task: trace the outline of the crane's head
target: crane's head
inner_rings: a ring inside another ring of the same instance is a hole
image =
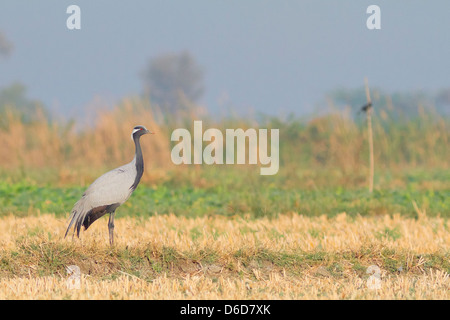
[[[145,134],[153,134],[153,132],[151,132],[143,126],[142,125],[138,125],[134,127],[131,135],[131,139],[134,140],[135,138],[139,138],[141,136]]]

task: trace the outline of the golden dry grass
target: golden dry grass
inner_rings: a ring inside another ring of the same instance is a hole
[[[84,183],[84,178],[90,178],[106,167],[113,167],[131,161],[134,153],[134,145],[130,138],[132,127],[141,123],[156,134],[149,139],[142,139],[141,143],[143,148],[145,161],[148,168],[156,167],[160,169],[155,175],[162,175],[161,171],[170,167],[170,137],[167,129],[160,126],[155,119],[155,112],[138,103],[134,104],[132,100],[126,100],[121,107],[117,107],[113,110],[101,110],[97,111],[92,125],[84,125],[82,130],[76,127],[55,121],[50,123],[43,115],[37,121],[30,123],[23,123],[19,117],[10,112],[6,114],[8,127],[4,129],[0,128],[0,168],[9,172],[15,169],[35,169],[51,168],[57,171],[58,184],[75,183]],[[143,180],[155,178],[147,175]]]
[[[0,299],[160,299],[221,299],[340,299],[449,299],[449,275],[441,271],[431,271],[419,276],[397,275],[383,278],[380,290],[367,289],[366,280],[357,277],[341,280],[323,278],[307,275],[296,277],[286,277],[276,273],[270,274],[268,280],[234,279],[220,276],[215,280],[203,275],[187,276],[182,279],[170,278],[164,275],[150,282],[144,281],[124,274],[113,280],[105,280],[101,281],[82,276],[81,289],[68,289],[66,279],[59,276],[52,276],[33,278],[4,279],[0,281]]]
[[[143,218],[117,218],[116,223],[116,247],[112,249],[108,246],[106,219],[102,219],[82,234],[82,240],[63,239],[67,221],[49,215],[21,218],[9,216],[0,219],[0,299],[264,299],[450,299],[448,267],[450,238],[445,219],[422,216],[417,219],[408,219],[398,215],[379,217],[362,217],[350,218],[343,213],[334,218],[321,217],[306,217],[292,213],[273,219],[262,218],[248,221],[240,217],[213,217],[187,218],[168,215]],[[82,272],[80,289],[68,289],[65,267],[73,264],[79,266]],[[381,286],[378,290],[368,288],[366,269],[371,265],[379,265]]]
[[[93,110],[90,114],[86,114],[84,120],[71,124],[66,121],[50,121],[42,114],[36,116],[36,120],[30,123],[24,123],[20,117],[12,112],[6,112],[0,116],[6,117],[6,125],[0,128],[0,169],[11,175],[11,171],[27,172],[50,168],[56,172],[57,179],[52,179],[60,185],[69,183],[84,184],[86,180],[96,177],[105,168],[115,167],[131,160],[135,148],[129,138],[131,130],[136,124],[143,124],[157,134],[141,139],[146,166],[153,174],[143,176],[143,183],[154,183],[158,178],[163,179],[169,173],[180,168],[171,162],[170,153],[173,144],[170,139],[172,130],[182,127],[192,130],[193,120],[205,120],[204,129],[212,127],[221,129],[259,127],[280,129],[280,155],[281,171],[289,172],[302,167],[319,169],[326,167],[341,171],[347,176],[366,173],[367,159],[366,132],[348,110],[316,117],[306,122],[274,119],[259,123],[255,120],[238,118],[213,120],[200,108],[193,106],[191,111],[181,115],[179,120],[175,115],[163,115],[155,106],[150,106],[148,101],[128,98],[109,110]],[[423,111],[418,119],[393,118],[387,114],[385,109],[381,108],[373,115],[374,152],[376,171],[382,168],[422,167],[448,170],[450,152],[448,147],[450,139],[449,120],[428,111]]]

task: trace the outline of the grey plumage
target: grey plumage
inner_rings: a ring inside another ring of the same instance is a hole
[[[144,167],[142,153],[139,140],[140,136],[150,132],[143,126],[136,126],[133,130],[132,137],[136,149],[134,158],[131,162],[104,174],[95,180],[84,193],[81,199],[75,203],[70,216],[70,222],[65,235],[66,236],[73,225],[73,233],[79,235],[82,226],[86,229],[96,220],[102,216],[109,213],[110,217],[108,224],[110,240],[111,246],[113,242],[114,216],[116,209],[126,201],[131,195],[138,185],[143,172]]]

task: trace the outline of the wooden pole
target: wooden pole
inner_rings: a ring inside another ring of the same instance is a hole
[[[369,192],[371,193],[373,192],[374,168],[374,160],[373,141],[372,118],[371,116],[372,112],[372,107],[369,107],[366,111],[367,122],[368,128],[368,132],[369,154]],[[365,82],[365,87],[367,102],[367,104],[371,106],[372,102],[371,101],[370,92],[368,84],[368,80],[366,76],[364,80]]]

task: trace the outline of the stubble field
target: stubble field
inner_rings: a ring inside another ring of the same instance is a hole
[[[20,218],[9,216],[0,218],[0,299],[450,299],[449,258],[450,236],[444,219],[438,217],[432,218],[423,215],[418,219],[403,218],[399,215],[379,217],[350,217],[343,213],[331,219],[326,216],[306,217],[293,213],[279,216],[275,219],[262,218],[248,221],[240,217],[229,218],[219,217],[186,218],[168,215],[145,218],[117,218],[116,223],[116,246],[112,248],[108,245],[106,219],[102,219],[78,239],[63,239],[67,220],[50,215]],[[73,264],[81,269],[79,287],[71,285],[71,276],[65,268]],[[377,266],[373,272],[368,273],[369,266]]]

